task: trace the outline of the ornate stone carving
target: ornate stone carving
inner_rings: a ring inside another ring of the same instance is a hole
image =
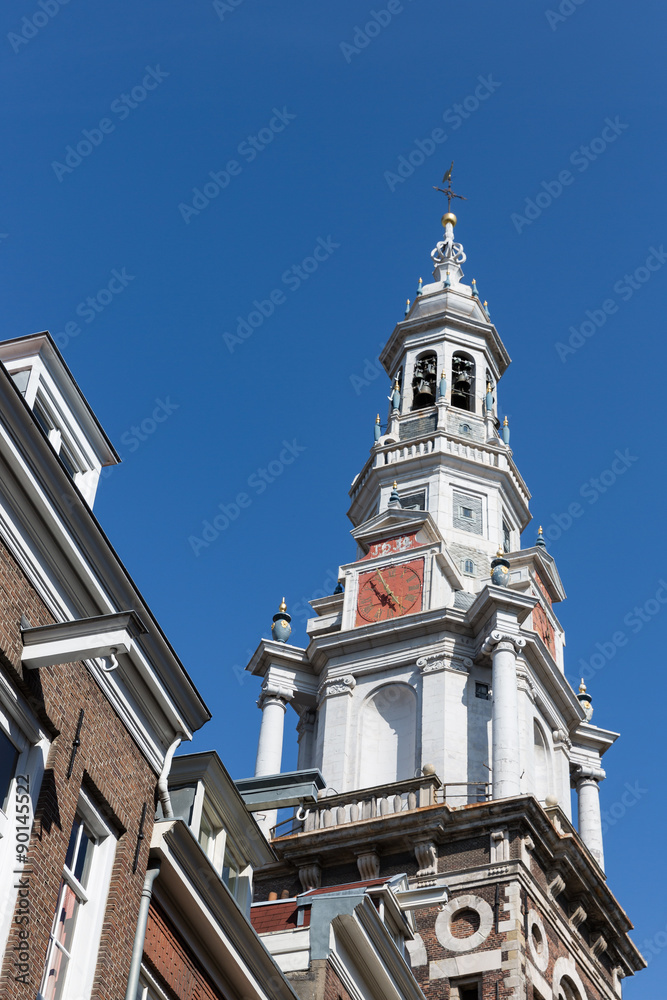
[[[559,871],[555,870],[548,873],[548,891],[550,896],[555,899],[564,891],[566,884],[564,879]]]
[[[416,664],[422,675],[430,673],[443,671],[447,665],[443,654],[433,654],[433,655],[422,657],[416,660]]]
[[[320,687],[318,691],[318,701],[320,702],[327,697],[346,694],[351,695],[353,690],[356,685],[356,679],[351,675],[347,675],[341,678],[332,678],[325,681]]]
[[[576,786],[585,781],[593,781],[597,783],[605,779],[606,773],[603,769],[590,766],[578,765],[573,773],[573,779]]]
[[[602,954],[607,951],[608,944],[604,936],[600,932],[594,939],[591,945],[591,950],[596,958],[600,958]]]
[[[559,728],[552,730],[552,737],[555,749],[564,746],[569,750],[572,748],[572,742],[565,730]]]
[[[473,660],[469,657],[458,655],[450,655],[443,652],[425,656],[418,659],[416,663],[422,675],[429,673],[442,671],[448,669],[452,669],[467,673],[473,667]]]
[[[313,730],[316,718],[316,712],[310,709],[306,709],[301,712],[296,728],[299,736],[300,737],[306,733],[310,733]]]
[[[437,856],[435,843],[431,841],[416,842],[414,848],[415,856],[420,869],[416,872],[417,876],[422,876],[433,875],[437,873]]]
[[[370,880],[378,878],[380,873],[380,860],[378,854],[374,851],[370,851],[357,855],[357,864],[359,873],[362,880]]]
[[[578,929],[581,924],[584,923],[588,916],[587,912],[583,907],[580,902],[575,900],[573,903],[573,908],[569,919],[571,925],[575,930]]]
[[[453,227],[451,233],[447,233],[445,240],[439,241],[431,252],[431,257],[436,265],[441,265],[450,263],[461,264],[465,262],[467,258],[461,243],[453,241]]]
[[[261,689],[260,695],[257,701],[258,707],[263,710],[266,705],[272,703],[280,703],[282,707],[286,709],[286,703],[292,700],[294,694],[293,689],[265,680]]]
[[[480,652],[485,655],[491,655],[495,647],[501,644],[511,644],[517,652],[524,648],[526,644],[526,639],[517,634],[503,631],[495,628],[484,640],[481,647]]]
[[[316,862],[300,867],[298,874],[304,892],[313,889],[321,887],[321,870],[320,865]]]

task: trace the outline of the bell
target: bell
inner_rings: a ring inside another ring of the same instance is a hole
[[[415,386],[414,404],[415,408],[421,408],[434,405],[435,401],[435,397],[433,385],[427,379],[420,379]]]

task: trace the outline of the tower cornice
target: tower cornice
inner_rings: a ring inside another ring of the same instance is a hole
[[[501,377],[512,361],[494,324],[485,319],[477,319],[470,313],[479,307],[474,299],[458,290],[451,289],[422,294],[416,301],[408,318],[398,322],[378,358],[388,374],[392,377],[398,359],[407,341],[415,335],[422,337],[426,334],[423,345],[428,346],[428,331],[434,330],[433,339],[441,338],[443,326],[449,327],[452,331],[471,334],[483,338],[488,344],[497,369],[497,377]],[[455,309],[458,304],[465,305],[466,313]]]

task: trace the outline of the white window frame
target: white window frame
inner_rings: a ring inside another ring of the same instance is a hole
[[[81,788],[76,814],[83,822],[85,827],[95,838],[91,865],[87,880],[87,891],[82,887],[72,873],[63,865],[63,879],[74,891],[82,905],[73,933],[73,938],[63,985],[63,997],[84,997],[90,995],[96,970],[100,939],[114,859],[117,839],[115,834],[85,791]],[[53,949],[58,947],[51,936],[44,967],[43,978],[47,974]],[[44,1000],[41,991],[37,1000]],[[57,912],[54,916],[54,927],[58,916]],[[40,988],[44,987],[44,979]]]

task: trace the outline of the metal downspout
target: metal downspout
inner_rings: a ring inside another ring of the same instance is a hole
[[[154,882],[160,871],[160,862],[158,858],[149,862],[143,887],[133,947],[131,963],[125,1000],[136,1000],[149,912],[150,903],[152,895]]]

